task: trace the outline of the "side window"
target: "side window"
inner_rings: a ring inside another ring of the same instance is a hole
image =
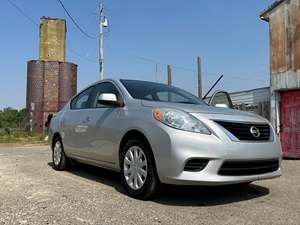
[[[102,105],[97,102],[99,101],[97,101],[100,95],[104,93],[108,93],[115,94],[118,100],[120,98],[120,94],[118,90],[115,86],[115,85],[109,82],[103,82],[105,83],[100,83],[98,84],[94,87],[91,99],[91,106],[92,108],[96,108],[107,107],[107,106]]]
[[[159,101],[168,102],[168,95],[169,97],[168,92],[157,92],[156,94]]]
[[[81,93],[76,97],[72,100],[71,105],[71,109],[81,109],[88,108],[88,103],[89,97],[91,93],[92,89],[92,87],[89,88]]]
[[[148,94],[149,95],[144,96],[144,99],[147,100],[153,100],[153,99],[152,95]]]

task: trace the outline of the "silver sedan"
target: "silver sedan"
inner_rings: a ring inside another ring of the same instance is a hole
[[[103,80],[88,87],[71,99],[60,112],[55,115],[50,123],[49,134],[53,155],[53,167],[57,170],[64,170],[70,167],[71,161],[77,161],[121,172],[121,180],[128,194],[133,197],[143,199],[149,198],[158,193],[162,183],[184,185],[222,185],[242,183],[246,184],[257,180],[277,177],[281,175],[280,165],[281,161],[281,152],[279,140],[269,122],[265,119],[257,115],[231,109],[210,106],[191,94],[178,88],[158,83],[132,80]]]

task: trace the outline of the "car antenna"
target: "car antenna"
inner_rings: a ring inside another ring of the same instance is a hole
[[[204,96],[202,99],[203,101],[207,96],[217,84],[223,77],[223,75],[221,75],[218,79],[212,86]]]

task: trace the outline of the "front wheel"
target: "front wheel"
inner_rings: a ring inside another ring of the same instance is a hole
[[[160,189],[161,184],[158,178],[155,166],[154,158],[151,151],[150,147],[142,141],[138,139],[129,140],[125,145],[121,153],[120,164],[121,170],[121,174],[122,182],[129,196],[140,199],[148,199],[152,197],[157,194]]]
[[[52,158],[53,168],[56,170],[65,170],[69,168],[70,163],[70,159],[65,155],[63,145],[61,140],[58,136],[53,142],[52,149]]]

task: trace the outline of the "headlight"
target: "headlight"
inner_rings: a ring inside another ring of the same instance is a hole
[[[171,127],[182,130],[187,131],[193,132],[210,135],[211,133],[209,129],[200,121],[196,118],[189,114],[179,110],[171,109],[157,109],[153,111],[153,115],[155,119]]]

